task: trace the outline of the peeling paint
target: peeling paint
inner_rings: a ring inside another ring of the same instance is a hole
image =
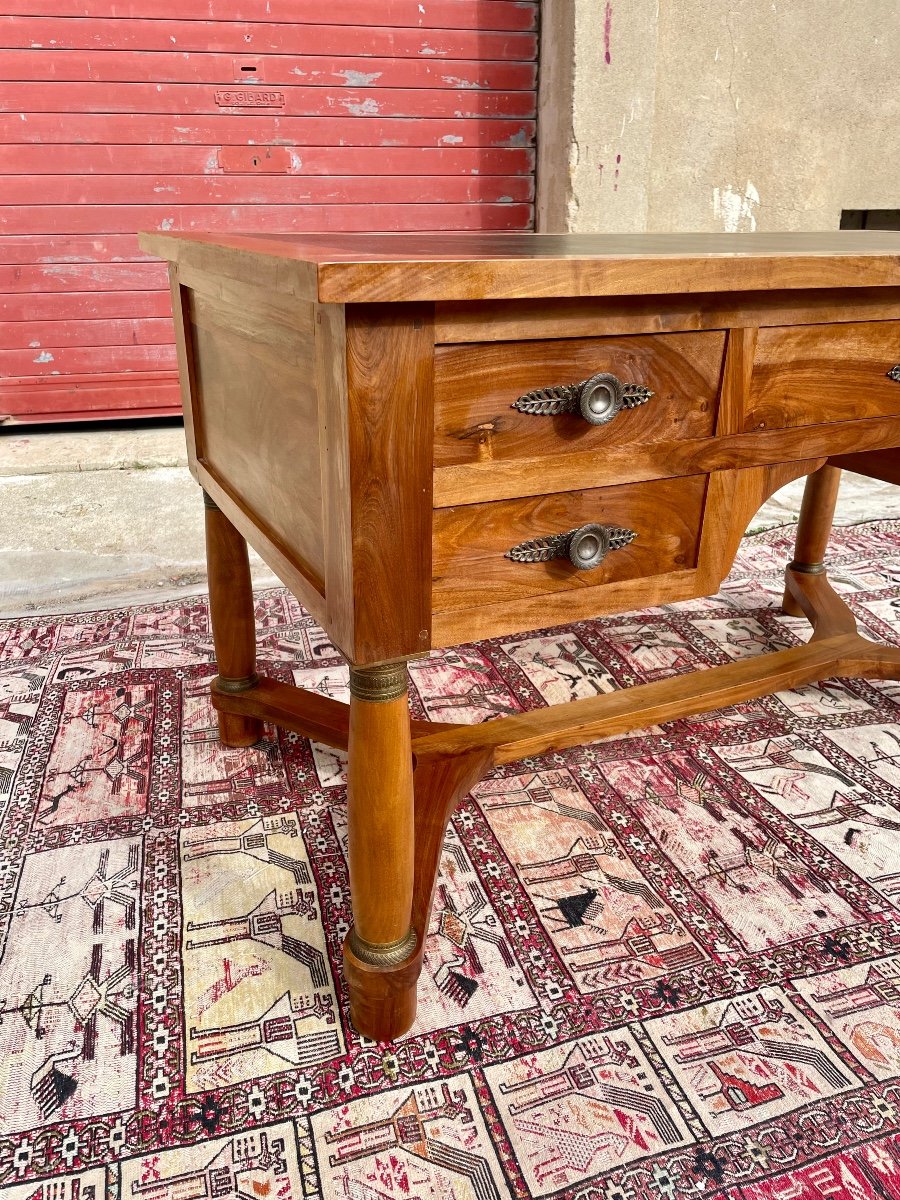
[[[516,147],[529,147],[531,144],[531,138],[526,128],[522,128],[514,134],[500,142],[497,145],[511,148]]]
[[[32,361],[37,364],[49,363],[54,361],[54,356],[51,352],[44,350],[39,353]]]
[[[380,107],[377,101],[372,98],[368,98],[362,102],[351,101],[347,100],[342,102],[343,106],[353,115],[359,116],[376,115],[380,112]]]
[[[347,69],[336,72],[336,73],[343,76],[347,86],[365,87],[374,84],[384,73],[380,71],[368,73],[357,70]]]
[[[34,340],[29,343],[29,348],[39,348],[41,344],[39,340]]]
[[[465,140],[461,136],[449,134],[441,136],[440,140],[441,144],[450,145],[454,145],[461,144]]]
[[[755,186],[748,180],[743,191],[729,184],[722,188],[713,188],[713,214],[715,219],[720,222],[723,230],[727,232],[755,231],[757,227],[756,214],[760,206],[760,196]]]
[[[162,231],[169,231],[173,229],[174,225],[174,218],[168,217],[162,220],[158,228]]]
[[[468,80],[453,76],[442,76],[442,81],[449,86],[463,90],[481,90],[481,85],[478,81]]]

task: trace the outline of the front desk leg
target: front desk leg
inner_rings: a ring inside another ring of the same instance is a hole
[[[824,574],[824,559],[832,527],[842,470],[826,464],[807,477],[797,529],[794,560],[790,563],[788,569],[805,574]],[[787,589],[782,604],[783,611],[789,616],[804,616],[803,611]]]
[[[350,670],[350,693],[348,795],[349,868],[354,924],[344,943],[344,969],[349,991],[352,1024],[361,1034],[376,1040],[390,1040],[406,1032],[416,1017],[416,986],[421,960],[411,922],[414,873],[413,765],[408,700],[408,672],[405,662]]]
[[[257,684],[254,604],[246,542],[204,490],[206,547],[210,600],[210,614],[218,671],[215,685],[218,690],[234,693],[248,691]],[[263,723],[258,718],[220,712],[218,716],[220,739],[227,747],[243,747],[254,745],[263,735]]]

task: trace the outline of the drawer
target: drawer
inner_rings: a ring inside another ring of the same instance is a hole
[[[707,479],[706,475],[694,476],[439,509],[434,512],[432,604],[435,612],[491,605],[689,569],[696,565]],[[591,566],[591,551],[602,553],[605,535],[588,528],[581,536],[546,547],[522,545],[596,525],[627,531],[610,539],[612,544],[598,565]],[[551,554],[557,555],[544,561],[527,561]]]
[[[809,326],[762,328],[759,332],[742,429],[788,428],[844,420],[900,414],[900,383],[887,373],[900,363],[900,322],[894,321]]]
[[[437,346],[435,352],[435,467],[495,459],[523,458],[637,443],[647,443],[708,436],[713,432],[725,342],[723,331],[693,333],[489,343]],[[603,378],[590,389],[573,388],[597,376],[613,376],[620,384],[649,389],[653,395],[643,403],[639,395],[616,397],[616,383]],[[528,412],[512,407],[518,401],[522,407],[556,409],[566,406],[566,412]],[[582,415],[581,404],[589,411],[591,420]]]

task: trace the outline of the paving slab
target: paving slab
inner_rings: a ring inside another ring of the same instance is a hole
[[[180,421],[173,421],[160,425],[97,429],[89,426],[64,430],[0,431],[0,477],[47,473],[185,466],[187,462],[184,431]]]

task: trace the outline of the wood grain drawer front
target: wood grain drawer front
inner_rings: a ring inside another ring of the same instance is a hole
[[[672,479],[434,510],[433,609],[437,611],[484,606],[689,569],[696,564],[707,476],[694,476]],[[506,556],[512,548],[529,541],[564,534],[593,523],[634,532],[634,539],[620,548],[611,549],[597,567],[581,570],[565,556],[542,562],[517,561]]]
[[[888,374],[900,361],[900,320],[798,327],[778,327],[759,330],[743,427],[745,431],[769,428],[783,428],[900,414],[900,382]]]
[[[435,347],[435,467],[494,459],[531,458],[544,454],[709,436],[713,431],[725,340],[723,331],[696,333],[468,344]],[[511,407],[530,392],[581,383],[606,372],[626,384],[648,387],[654,395],[637,408],[622,407],[607,424],[592,424],[577,410],[556,415],[537,415]]]

